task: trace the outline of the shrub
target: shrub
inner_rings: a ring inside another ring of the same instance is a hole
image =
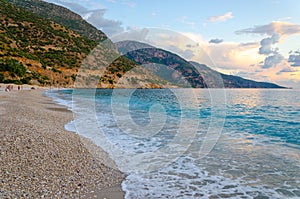
[[[8,60],[4,60],[0,61],[0,70],[2,71],[6,71],[10,72],[11,76],[15,76],[22,77],[25,75],[26,71],[26,67],[21,63],[14,59],[6,59]]]
[[[71,77],[73,81],[74,82],[75,82],[77,74],[76,76],[76,74],[72,74]]]
[[[17,80],[7,79],[3,81],[3,83],[8,84],[15,84],[20,85],[23,83],[19,80]]]
[[[27,77],[20,80],[23,84],[30,84],[31,78],[32,77]]]

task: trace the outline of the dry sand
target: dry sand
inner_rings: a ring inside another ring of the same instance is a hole
[[[64,125],[72,119],[72,113],[64,107],[57,105],[50,99],[42,95],[43,89],[4,92],[3,84],[0,89],[0,194],[0,198],[111,198],[113,199],[124,198],[124,194],[121,190],[120,184],[124,178],[124,174],[119,171],[106,166],[102,161],[108,161],[107,156],[100,148],[90,144],[91,148],[95,148],[99,156],[92,155],[83,142],[83,138],[73,132],[69,132],[64,129]]]

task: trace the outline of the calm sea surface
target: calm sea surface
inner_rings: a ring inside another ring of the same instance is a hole
[[[66,105],[73,111],[75,116],[73,121],[65,126],[66,128],[91,139],[106,151],[116,163],[118,168],[128,175],[122,185],[123,189],[126,193],[126,198],[265,198],[300,198],[300,90],[233,89],[159,89],[155,90],[129,89],[97,89],[77,89],[73,90],[50,91],[47,95],[53,97],[58,103]]]

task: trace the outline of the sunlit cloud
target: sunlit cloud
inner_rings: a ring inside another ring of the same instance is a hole
[[[194,41],[194,45],[187,45],[188,48],[194,52],[194,56],[190,60],[205,64],[211,67],[216,67],[220,71],[226,72],[239,71],[249,71],[250,65],[254,63],[258,63],[264,59],[264,56],[258,54],[258,49],[260,46],[259,42],[240,43],[236,42],[223,42],[216,45],[214,43],[210,43],[204,40],[201,35],[190,33],[182,33],[187,37]],[[202,54],[198,53],[200,48],[209,58],[209,60],[205,58]],[[180,49],[185,49],[184,47]],[[255,68],[252,69],[255,70]]]
[[[297,72],[297,70],[293,68],[289,67],[285,67],[287,68],[284,68],[278,72],[278,74],[285,73],[292,73]]]
[[[266,25],[255,26],[255,27],[235,31],[236,34],[258,34],[262,35],[266,34],[271,36],[272,35],[276,32],[277,33],[281,36],[287,36],[295,34],[300,34],[300,25],[295,24],[288,22],[274,21]]]
[[[224,70],[249,70],[249,66],[253,63],[256,63],[262,60],[262,56],[258,55],[257,52],[258,45],[254,46],[255,45],[250,45],[246,46],[236,42],[224,42],[218,45],[208,45],[206,48],[211,58],[214,61],[218,68],[222,68]]]
[[[255,26],[255,27],[236,31],[235,34],[250,34],[269,35],[270,37],[263,38],[260,43],[259,54],[266,56],[263,63],[259,65],[264,69],[268,69],[272,67],[276,67],[278,65],[283,65],[283,62],[290,66],[300,66],[300,61],[298,57],[298,54],[294,54],[290,55],[288,59],[283,56],[283,55],[279,53],[279,49],[275,46],[282,42],[287,37],[293,35],[300,34],[300,25],[295,24],[287,22],[274,21],[266,25]]]
[[[207,19],[211,22],[217,22],[226,21],[226,20],[234,18],[233,14],[231,13],[233,12],[228,12],[223,15],[215,16],[208,17],[210,18]]]

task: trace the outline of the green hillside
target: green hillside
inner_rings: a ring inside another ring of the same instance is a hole
[[[16,7],[4,0],[0,0],[0,20],[1,24],[0,29],[0,71],[3,82],[13,82],[13,79],[17,83],[27,83],[32,80],[36,80],[39,84],[51,84],[50,80],[62,85],[66,85],[72,82],[74,78],[75,68],[79,67],[83,59],[97,44],[97,42],[86,38],[56,23],[39,17],[33,14]],[[27,71],[24,73],[16,73],[8,66],[13,65]]]
[[[37,15],[55,22],[72,30],[81,35],[98,42],[105,40],[108,37],[104,33],[93,26],[87,22],[79,15],[73,12],[66,8],[50,3],[40,0],[9,0],[7,1],[17,6]]]

